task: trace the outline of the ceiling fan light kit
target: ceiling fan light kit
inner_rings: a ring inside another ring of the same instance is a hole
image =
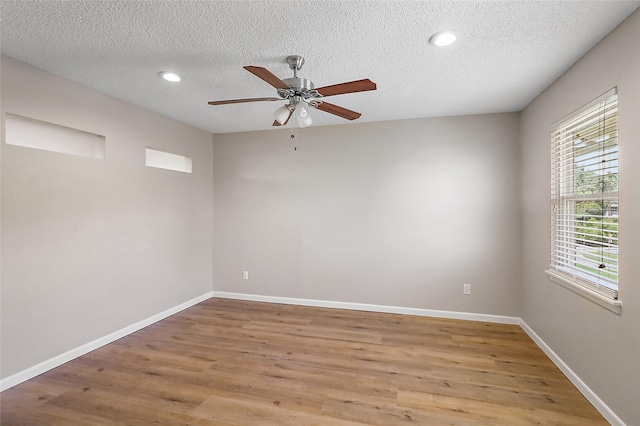
[[[275,120],[281,125],[285,124],[288,120],[291,112],[288,106],[289,105],[284,105],[276,110],[274,116],[275,114]]]
[[[312,120],[304,106],[305,105],[350,120],[354,120],[360,117],[360,113],[323,101],[321,98],[342,94],[376,90],[376,84],[368,79],[354,81],[323,87],[316,89],[312,81],[297,76],[305,61],[303,57],[296,55],[287,57],[287,63],[295,76],[282,80],[265,68],[254,66],[244,66],[245,69],[269,84],[275,88],[279,97],[239,99],[215,101],[211,101],[208,105],[221,105],[237,103],[268,101],[287,101],[288,103],[275,111],[273,126],[282,126],[287,124],[295,111],[296,116],[294,120],[299,127],[306,127],[312,124]]]
[[[307,111],[301,104],[297,106],[296,111],[296,118],[298,126],[302,128],[310,126],[312,124],[312,120]]]

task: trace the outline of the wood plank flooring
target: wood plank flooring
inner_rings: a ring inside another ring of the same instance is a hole
[[[342,425],[604,425],[608,424],[525,333],[519,326],[399,315],[250,302],[213,298],[3,392],[0,396],[1,425]]]

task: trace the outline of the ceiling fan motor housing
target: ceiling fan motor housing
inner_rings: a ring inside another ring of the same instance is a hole
[[[311,81],[307,79],[294,77],[295,78],[289,78],[281,80],[288,85],[291,89],[302,92],[303,91],[308,91],[314,89],[314,85]]]
[[[302,78],[294,77],[281,80],[291,89],[278,89],[278,95],[284,99],[288,99],[292,97],[299,97],[303,99],[316,98],[320,98],[323,96],[314,89],[314,84],[310,80]]]

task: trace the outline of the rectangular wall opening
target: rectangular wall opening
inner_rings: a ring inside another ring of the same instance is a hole
[[[105,137],[103,136],[51,123],[7,113],[5,117],[6,144],[13,145],[97,159],[105,159]]]
[[[170,153],[149,148],[146,148],[146,155],[145,166],[164,169],[188,173],[192,173],[192,158],[181,155]]]

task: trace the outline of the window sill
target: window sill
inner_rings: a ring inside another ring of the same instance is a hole
[[[594,291],[579,285],[552,270],[545,270],[546,274],[549,276],[550,280],[561,285],[570,290],[609,310],[619,315],[622,313],[622,301],[610,299]]]

